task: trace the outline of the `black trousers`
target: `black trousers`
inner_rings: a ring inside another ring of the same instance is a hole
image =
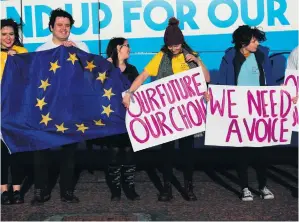
[[[9,168],[10,166],[11,173],[12,185],[21,185],[25,175],[24,168],[23,159],[24,155],[23,153],[19,153],[11,154],[10,156],[8,149],[3,141],[1,141],[1,185],[8,184],[8,176]]]
[[[60,168],[60,188],[61,192],[65,192],[65,191],[74,189],[73,184],[74,177],[75,161],[75,155],[77,143],[73,144],[63,145],[62,148],[59,152],[60,152],[59,156]],[[49,178],[50,152],[52,152],[48,149],[46,150],[40,150],[34,152],[34,167],[35,189],[43,189],[49,185]]]
[[[190,181],[193,179],[194,157],[193,150],[194,152],[194,137],[192,134],[191,136],[185,137],[178,140],[179,144],[179,148],[181,153],[181,157],[183,162],[183,169],[184,179]],[[172,141],[161,145],[161,152],[163,164],[163,177],[164,181],[171,181],[171,179],[173,172],[173,162],[175,150],[175,141]]]
[[[267,154],[267,148],[259,147],[255,148],[241,147],[236,150],[237,152],[237,172],[239,177],[241,190],[247,187],[248,187],[248,168],[251,163],[253,163],[253,165],[256,170],[257,179],[259,184],[259,189],[261,189],[266,186],[267,180],[267,175],[266,177],[268,163]]]

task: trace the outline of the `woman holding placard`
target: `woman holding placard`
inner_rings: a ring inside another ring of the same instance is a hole
[[[265,33],[257,28],[253,28],[247,25],[243,25],[236,29],[232,35],[235,46],[227,49],[221,63],[219,70],[220,75],[214,84],[225,85],[248,86],[269,86],[278,85],[273,75],[269,54],[269,49],[260,45],[260,43],[266,40]],[[264,199],[273,199],[274,197],[273,193],[266,186],[267,179],[266,175],[267,165],[267,155],[266,148],[256,148],[252,150],[248,147],[243,147],[237,149],[237,172],[238,172],[241,189],[241,201],[253,201],[253,195],[249,189],[248,180],[248,168],[251,156],[259,159],[256,167],[260,196]],[[205,96],[207,101],[211,100],[210,97],[207,93]]]
[[[179,27],[179,21],[174,17],[169,19],[169,23],[164,35],[164,42],[165,44],[146,66],[143,71],[136,79],[126,93],[123,99],[123,103],[127,109],[129,108],[131,96],[144,82],[149,76],[153,76],[159,79],[194,68],[200,66],[202,69],[206,83],[210,81],[210,77],[209,72],[200,58],[188,45],[185,41],[183,34]],[[179,139],[179,146],[183,156],[184,166],[184,170],[185,192],[184,196],[186,200],[197,200],[197,199],[193,191],[193,160],[194,135]],[[172,171],[172,162],[175,145],[175,140],[161,145],[163,146],[161,150],[163,161],[163,174],[164,184],[163,191],[159,194],[158,201],[169,201],[173,198],[171,185]]]

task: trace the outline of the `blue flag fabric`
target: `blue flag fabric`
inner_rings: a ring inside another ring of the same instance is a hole
[[[8,56],[1,85],[1,131],[3,138],[11,153],[27,151],[32,151],[56,147],[85,140],[119,134],[127,132],[125,125],[125,115],[126,111],[122,103],[122,92],[129,88],[130,82],[122,73],[109,62],[101,56],[86,53],[77,48],[61,46],[50,50],[12,56]]]

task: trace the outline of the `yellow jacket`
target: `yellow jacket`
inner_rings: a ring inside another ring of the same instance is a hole
[[[2,79],[3,73],[5,65],[7,58],[8,54],[7,56],[7,52],[1,51],[1,55],[0,59],[1,57],[0,68],[1,68],[0,73],[0,82]],[[14,50],[18,53],[17,54],[23,53],[27,53],[28,52],[26,48],[18,46],[14,46],[13,45],[12,50]]]

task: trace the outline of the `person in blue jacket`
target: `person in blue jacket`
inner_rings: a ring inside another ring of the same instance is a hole
[[[274,73],[273,74],[269,56],[269,48],[260,45],[260,43],[266,40],[266,36],[264,32],[255,27],[251,27],[247,25],[242,25],[237,28],[232,35],[234,47],[227,49],[220,65],[219,76],[212,84],[243,86],[270,86],[279,85],[276,81]],[[237,170],[240,182],[241,190],[241,199],[244,201],[253,201],[253,196],[248,185],[248,166],[250,162],[250,157],[253,157],[258,162],[256,167],[259,186],[260,197],[264,199],[273,199],[274,195],[266,186],[267,179],[266,175],[267,163],[267,149],[262,147],[254,150],[247,147],[237,148]]]
[[[225,52],[225,55],[223,56],[219,71],[219,76],[217,80],[213,84],[227,85],[248,86],[271,86],[278,85],[275,78],[275,73],[272,73],[272,69],[269,54],[270,49],[259,44],[266,40],[266,36],[264,32],[256,28],[252,28],[247,25],[243,25],[233,32],[233,42],[236,46],[228,48]]]

